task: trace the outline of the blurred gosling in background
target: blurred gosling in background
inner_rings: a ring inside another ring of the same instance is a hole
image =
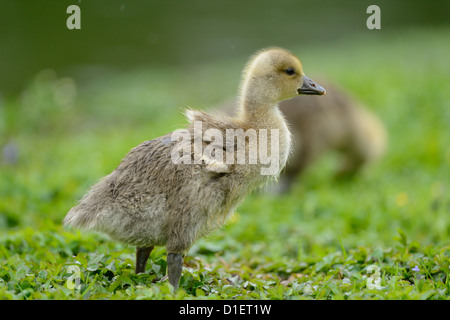
[[[349,95],[344,90],[324,79],[319,79],[319,83],[327,88],[327,95],[319,97],[312,95],[302,95],[280,102],[279,107],[285,116],[293,136],[292,142],[293,150],[286,165],[279,178],[279,184],[275,188],[278,193],[288,192],[298,177],[321,156],[330,151],[338,152],[341,160],[336,171],[336,177],[351,177],[363,170],[371,164],[380,159],[385,152],[387,144],[387,135],[384,126],[378,117],[358,101]],[[221,105],[216,109],[228,114],[232,114],[236,103],[231,100]],[[272,186],[269,190],[275,191]]]

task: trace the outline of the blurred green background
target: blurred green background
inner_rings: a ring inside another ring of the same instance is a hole
[[[181,111],[187,106],[202,108],[213,107],[236,94],[241,70],[249,55],[263,47],[276,45],[288,48],[300,56],[307,74],[322,74],[351,92],[381,117],[387,127],[390,137],[390,151],[379,170],[387,175],[410,167],[427,177],[441,170],[444,176],[434,181],[447,192],[449,155],[448,139],[449,109],[449,83],[450,3],[446,1],[378,1],[381,11],[381,30],[369,30],[366,26],[368,1],[239,1],[25,1],[5,0],[0,3],[1,26],[0,33],[0,146],[2,151],[1,172],[0,227],[11,227],[39,223],[43,217],[59,223],[65,213],[92,183],[115,168],[122,157],[133,146],[184,125]],[[81,9],[81,30],[70,30],[66,27],[67,7],[75,2]],[[411,176],[401,183],[411,184]]]
[[[181,113],[184,107],[210,108],[236,95],[241,71],[249,56],[262,47],[277,45],[288,48],[300,56],[307,74],[321,74],[345,88],[381,117],[390,135],[390,151],[379,170],[387,175],[411,166],[427,177],[448,166],[449,82],[449,1],[377,1],[381,9],[381,30],[369,30],[366,26],[368,1],[283,1],[276,4],[270,1],[126,1],[19,1],[7,0],[1,2],[0,57],[0,144],[2,152],[1,172],[0,226],[7,227],[35,224],[47,217],[58,224],[71,205],[80,197],[89,185],[115,168],[130,147],[184,125],[185,121]],[[81,30],[70,30],[66,27],[67,7],[75,2],[81,9]],[[447,191],[448,169],[435,182]],[[403,184],[411,184],[410,177]]]
[[[417,286],[408,293],[391,291],[392,297],[448,297],[449,236],[450,232],[450,1],[292,1],[195,1],[1,0],[0,6],[0,254],[7,256],[0,277],[10,283],[5,292],[21,296],[22,284],[13,283],[16,272],[39,273],[48,251],[56,256],[50,260],[55,274],[62,278],[60,265],[80,253],[95,251],[99,243],[105,253],[120,249],[100,236],[62,231],[61,222],[66,213],[94,182],[113,171],[130,148],[185,125],[182,108],[211,108],[236,95],[242,69],[250,55],[263,47],[277,45],[291,50],[301,58],[306,74],[324,76],[347,90],[381,118],[389,133],[389,148],[385,157],[365,174],[345,184],[332,180],[335,157],[324,157],[301,178],[289,194],[279,196],[257,193],[247,198],[229,225],[197,243],[191,250],[192,255],[201,257],[204,263],[223,263],[217,256],[238,266],[251,266],[256,273],[275,273],[283,277],[295,271],[318,276],[326,288],[328,284],[328,272],[342,273],[342,265],[333,269],[336,255],[350,270],[364,273],[364,266],[375,261],[383,263],[384,283],[397,286],[397,279],[410,279],[413,267],[424,261],[434,278],[445,289],[426,292]],[[66,8],[75,3],[81,8],[81,30],[68,30]],[[381,30],[368,30],[366,8],[375,3],[381,8]],[[120,247],[126,256],[123,268],[128,272],[132,248]],[[342,296],[350,290],[341,282],[336,282]],[[361,281],[352,292],[358,296],[364,285]],[[337,292],[325,289],[317,295],[333,295]],[[249,268],[236,271],[221,265],[228,272],[250,272]],[[196,287],[184,285],[194,293]],[[24,264],[23,269],[16,268],[19,262]],[[280,291],[279,297],[286,297],[286,292]],[[160,250],[154,258],[162,259]]]
[[[126,72],[143,66],[160,67],[187,67],[193,64],[212,63],[233,57],[245,57],[262,47],[277,45],[290,48],[298,46],[305,48],[314,45],[322,45],[330,51],[336,43],[359,36],[367,38],[380,37],[414,27],[449,26],[449,1],[413,1],[409,0],[387,1],[334,1],[330,0],[310,1],[286,0],[275,3],[269,0],[229,1],[173,1],[126,1],[112,0],[107,2],[94,0],[3,0],[0,4],[0,93],[17,93],[30,78],[42,69],[49,68],[56,70],[59,75],[75,76],[84,81],[104,72]],[[382,29],[370,32],[366,27],[366,8],[373,3],[379,5],[382,12]],[[66,8],[72,4],[80,5],[82,30],[67,30],[66,25]]]

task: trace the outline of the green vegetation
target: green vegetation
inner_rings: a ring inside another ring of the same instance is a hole
[[[380,299],[450,299],[450,143],[450,46],[447,29],[434,29],[358,39],[333,45],[333,50],[325,44],[308,48],[288,48],[300,55],[307,74],[322,73],[349,90],[382,118],[389,132],[389,150],[383,160],[364,174],[350,181],[333,180],[334,156],[323,158],[304,175],[289,194],[279,196],[257,193],[249,196],[228,225],[196,243],[187,256],[179,292],[174,294],[164,277],[166,269],[165,248],[155,248],[145,274],[134,275],[134,248],[121,245],[102,235],[63,230],[61,222],[66,213],[94,182],[114,169],[128,150],[143,141],[159,136],[183,125],[182,108],[188,105],[194,108],[218,104],[236,93],[240,71],[247,57],[179,69],[157,69],[133,71],[127,74],[107,74],[85,83],[75,83],[70,79],[60,79],[51,71],[40,72],[18,98],[0,101],[0,144],[3,148],[0,171],[0,299]],[[73,265],[80,271],[80,289],[69,289],[74,274]]]

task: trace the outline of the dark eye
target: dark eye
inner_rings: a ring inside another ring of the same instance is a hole
[[[291,75],[290,76],[295,74],[295,72],[294,68],[290,67],[286,69],[285,68],[285,72],[287,75]]]

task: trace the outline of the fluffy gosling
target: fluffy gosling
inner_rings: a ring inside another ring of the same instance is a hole
[[[250,191],[276,178],[286,163],[291,149],[291,137],[284,118],[278,107],[279,102],[301,94],[323,95],[325,90],[304,75],[301,61],[290,52],[281,48],[269,48],[259,52],[251,58],[242,75],[240,102],[236,117],[221,115],[210,115],[200,111],[188,110],[186,114],[190,124],[182,133],[182,143],[173,137],[175,132],[143,143],[132,149],[123,159],[116,169],[93,186],[74,208],[69,211],[62,223],[67,226],[106,233],[114,239],[136,247],[136,273],[144,272],[146,263],[154,246],[166,246],[169,282],[177,291],[182,270],[183,256],[198,238],[221,226]],[[247,160],[262,143],[266,143],[268,156],[275,155],[277,171],[262,175],[262,169],[267,168],[266,163],[239,163],[237,157],[238,151],[244,151]],[[230,130],[246,132],[251,129],[256,133],[257,143],[241,145],[234,138],[221,145],[206,133],[225,134]],[[228,154],[234,150],[232,161],[221,161],[217,159],[220,149]],[[196,129],[197,124],[201,124],[200,149],[195,145]],[[179,149],[183,151],[183,161],[174,161],[174,154],[180,154]],[[265,139],[259,138],[268,132],[277,132],[274,138],[270,135]],[[215,152],[206,153],[207,149]]]

